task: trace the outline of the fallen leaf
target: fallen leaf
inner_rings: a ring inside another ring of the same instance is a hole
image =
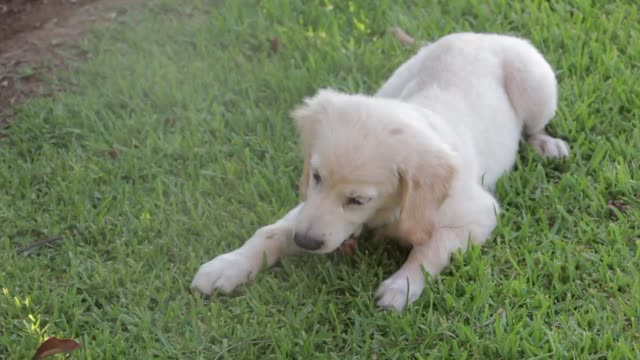
[[[70,339],[60,339],[56,337],[51,337],[42,343],[38,348],[35,355],[33,356],[32,360],[38,360],[43,359],[50,356],[61,353],[68,353],[73,351],[79,348],[80,344],[74,340]]]
[[[278,37],[274,37],[274,38],[270,40],[270,45],[271,51],[276,52],[278,51],[279,47],[279,39]]]
[[[629,210],[629,206],[625,204],[622,200],[609,200],[608,203],[608,208],[611,210],[616,209],[622,213],[624,213]]]
[[[336,251],[339,254],[343,256],[353,256],[356,252],[358,248],[358,239],[353,237],[350,237],[341,244]]]
[[[107,153],[112,159],[116,159],[118,158],[118,154],[117,150],[113,149],[109,149],[107,152]]]

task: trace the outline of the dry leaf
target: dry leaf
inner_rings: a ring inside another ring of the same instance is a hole
[[[612,210],[615,208],[616,209],[622,213],[624,213],[629,210],[629,206],[625,204],[622,200],[609,200],[608,203],[608,208]]]
[[[270,40],[270,45],[271,51],[276,52],[278,51],[279,45],[279,39],[278,37],[274,37],[274,38]]]
[[[343,256],[353,256],[356,252],[358,248],[358,239],[353,237],[350,237],[341,244],[336,251],[339,254]]]
[[[32,360],[38,360],[43,359],[50,356],[61,353],[68,353],[73,351],[79,348],[80,344],[74,340],[70,339],[59,339],[55,337],[51,337],[42,343],[38,348]]]
[[[118,158],[118,154],[117,150],[113,149],[109,149],[107,152],[107,153],[112,159],[116,159]]]

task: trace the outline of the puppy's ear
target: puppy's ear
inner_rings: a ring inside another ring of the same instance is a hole
[[[310,178],[310,153],[304,153],[304,162],[303,171],[300,178],[298,185],[300,201],[306,201],[306,195],[309,184]]]
[[[401,236],[414,245],[424,244],[430,240],[434,229],[434,221],[437,211],[448,196],[450,187],[459,169],[459,160],[457,155],[446,146],[436,141],[417,144],[418,148],[408,149],[412,153],[398,169],[398,175],[402,195],[399,228]]]
[[[305,98],[304,103],[296,108],[291,112],[291,116],[294,120],[299,133],[301,142],[304,159],[304,168],[299,183],[299,194],[303,202],[306,198],[306,192],[308,187],[310,176],[310,159],[319,127],[329,118],[331,105],[332,101],[339,93],[331,89],[321,89],[313,97]]]

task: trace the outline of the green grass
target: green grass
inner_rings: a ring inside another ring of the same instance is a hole
[[[52,98],[32,100],[22,106],[0,149],[0,358],[28,359],[40,341],[49,336],[77,338],[83,345],[71,358],[102,359],[212,359],[222,352],[222,358],[331,358],[335,359],[448,358],[518,359],[525,358],[595,358],[632,359],[640,357],[640,86],[640,12],[636,1],[418,1],[205,1],[153,0],[118,26],[97,28],[83,44],[90,58],[62,76],[64,91]],[[415,49],[402,46],[386,30],[397,24],[418,38],[428,40],[456,31],[506,32],[530,38],[557,70],[560,87],[559,111],[549,130],[572,144],[569,161],[543,161],[527,147],[521,151],[515,171],[501,180],[496,193],[504,209],[499,226],[486,246],[456,256],[442,276],[429,282],[421,298],[401,315],[377,309],[373,302],[373,292],[403,261],[404,253],[391,245],[369,244],[352,259],[312,256],[286,259],[232,296],[205,299],[188,291],[190,280],[201,263],[238,246],[260,226],[272,222],[297,203],[296,180],[302,165],[288,111],[319,87],[331,86],[350,92],[373,92]],[[17,255],[18,248],[40,238],[62,235],[64,240]],[[623,212],[607,207],[610,200],[621,200],[629,207]],[[269,39],[279,38],[277,52],[270,50]]]

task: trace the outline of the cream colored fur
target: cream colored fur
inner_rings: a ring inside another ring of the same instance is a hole
[[[241,248],[215,258],[201,267],[193,280],[192,288],[208,295],[216,289],[227,292],[254,278],[266,259],[269,266],[285,255],[300,252],[299,244],[318,253],[330,253],[352,234],[358,234],[364,226],[375,229],[380,235],[396,238],[411,245],[411,253],[403,266],[379,286],[376,296],[378,305],[399,311],[418,298],[426,284],[422,269],[435,277],[448,263],[452,252],[466,248],[469,242],[484,244],[496,225],[499,206],[491,192],[500,176],[513,166],[522,133],[537,152],[545,156],[562,157],[569,155],[567,143],[546,134],[543,130],[556,111],[557,86],[553,71],[540,53],[527,41],[514,37],[490,34],[459,33],[447,36],[427,46],[398,68],[374,96],[346,94],[329,89],[321,90],[292,113],[300,134],[305,160],[300,186],[303,202],[274,224],[261,228]]]

